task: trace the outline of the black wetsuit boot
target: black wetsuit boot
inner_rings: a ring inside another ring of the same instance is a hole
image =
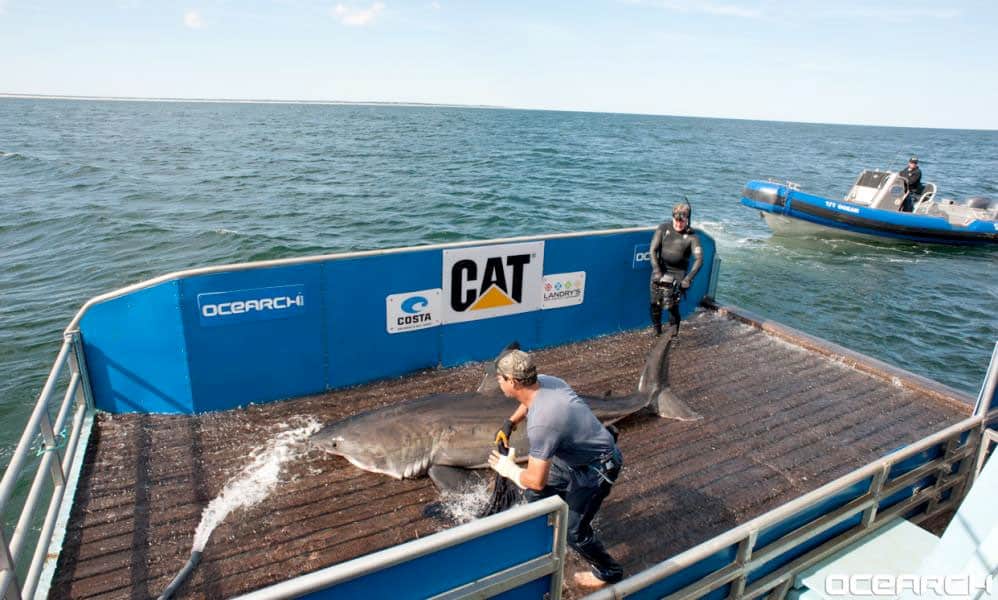
[[[655,331],[655,335],[658,336],[662,334],[662,306],[655,303],[651,303],[650,306],[651,321]]]
[[[670,330],[673,336],[678,335],[680,320],[679,306],[677,301],[669,309],[669,322]],[[661,308],[659,313],[661,316]]]

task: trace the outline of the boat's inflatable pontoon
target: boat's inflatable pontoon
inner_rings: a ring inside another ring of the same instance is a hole
[[[936,184],[927,183],[923,192],[914,199],[912,212],[900,211],[907,191],[905,180],[897,173],[866,169],[860,175],[844,199],[836,200],[807,193],[791,182],[749,181],[742,192],[741,203],[759,210],[773,232],[785,234],[824,235],[833,234],[892,239],[931,243],[984,245],[998,243],[998,201],[977,197],[961,202],[936,198]]]

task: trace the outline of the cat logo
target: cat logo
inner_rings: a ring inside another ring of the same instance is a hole
[[[443,254],[443,293],[445,304],[444,322],[450,323],[502,316],[540,309],[542,299],[543,241],[516,244],[447,250]]]

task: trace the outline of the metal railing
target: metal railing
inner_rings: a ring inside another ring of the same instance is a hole
[[[477,539],[510,527],[547,515],[553,537],[550,551],[495,573],[433,596],[436,600],[463,598],[485,598],[498,595],[545,576],[551,576],[549,592],[544,597],[557,600],[561,597],[563,572],[565,556],[568,511],[567,504],[556,495],[542,500],[524,505],[407,543],[367,555],[240,596],[237,600],[273,600],[298,597],[323,590],[330,590],[335,596],[335,586],[366,576],[389,572],[391,568]],[[399,597],[412,596],[412,592],[405,593],[403,581],[397,581]],[[448,557],[449,569],[461,567],[453,564],[455,557]]]
[[[653,595],[670,600],[698,598],[728,586],[727,598],[750,599],[767,595],[774,600],[784,598],[801,572],[899,517],[909,516],[916,523],[958,507],[976,478],[989,445],[998,435],[987,429],[992,406],[998,396],[998,347],[996,343],[972,416],[894,452],[794,500],[623,581],[588,596],[587,600],[613,600],[653,593],[650,588],[689,568],[727,551],[733,558],[678,590]],[[758,544],[766,533],[787,526],[791,519],[801,519],[809,510],[813,513],[808,520],[767,543]],[[809,543],[818,545],[766,572],[766,565]],[[818,508],[836,497],[845,499],[843,505],[823,512]],[[849,492],[867,481],[867,491],[854,494]],[[938,450],[936,458],[928,455]]]
[[[39,579],[48,559],[48,553],[70,474],[76,461],[77,449],[87,416],[92,414],[93,406],[79,332],[67,334],[0,484],[0,516],[5,524],[8,509],[22,475],[26,478],[34,470],[32,482],[9,540],[0,525],[0,599],[32,598],[38,585]],[[57,390],[61,375],[68,366],[69,371],[67,385],[53,422],[50,412],[50,403]],[[50,482],[52,489],[43,522],[35,540],[31,535],[38,508],[44,503],[46,489]],[[18,577],[18,564],[28,550],[32,554],[24,578]],[[40,435],[42,445],[38,453],[42,457],[33,465],[29,463],[36,450],[33,445]],[[72,421],[68,433],[63,432],[70,417]]]
[[[979,415],[964,420],[836,480],[742,525],[587,598],[591,600],[618,599],[637,594],[696,564],[727,550],[735,549],[732,560],[682,588],[663,595],[670,600],[698,598],[730,585],[728,597],[750,599],[770,594],[770,598],[784,598],[800,572],[898,517],[906,515],[924,506],[924,512],[911,518],[915,523],[954,508],[963,498],[976,466],[977,451],[982,435],[984,417]],[[869,480],[867,490],[829,512],[818,512],[808,521],[776,539],[757,548],[760,537],[839,495],[847,495],[851,488]],[[760,568],[809,542],[822,542],[817,547],[766,573]],[[941,454],[892,477],[891,472],[901,463],[941,446]],[[858,517],[859,522],[827,540],[819,539],[823,534]],[[882,507],[881,503],[895,494],[909,494],[890,506]]]

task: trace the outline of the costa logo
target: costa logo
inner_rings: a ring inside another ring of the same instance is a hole
[[[417,314],[426,310],[429,305],[429,301],[424,297],[419,295],[415,295],[404,300],[401,304],[402,311],[408,314]]]
[[[441,289],[433,289],[390,295],[386,297],[386,330],[391,334],[407,332],[441,325]]]

